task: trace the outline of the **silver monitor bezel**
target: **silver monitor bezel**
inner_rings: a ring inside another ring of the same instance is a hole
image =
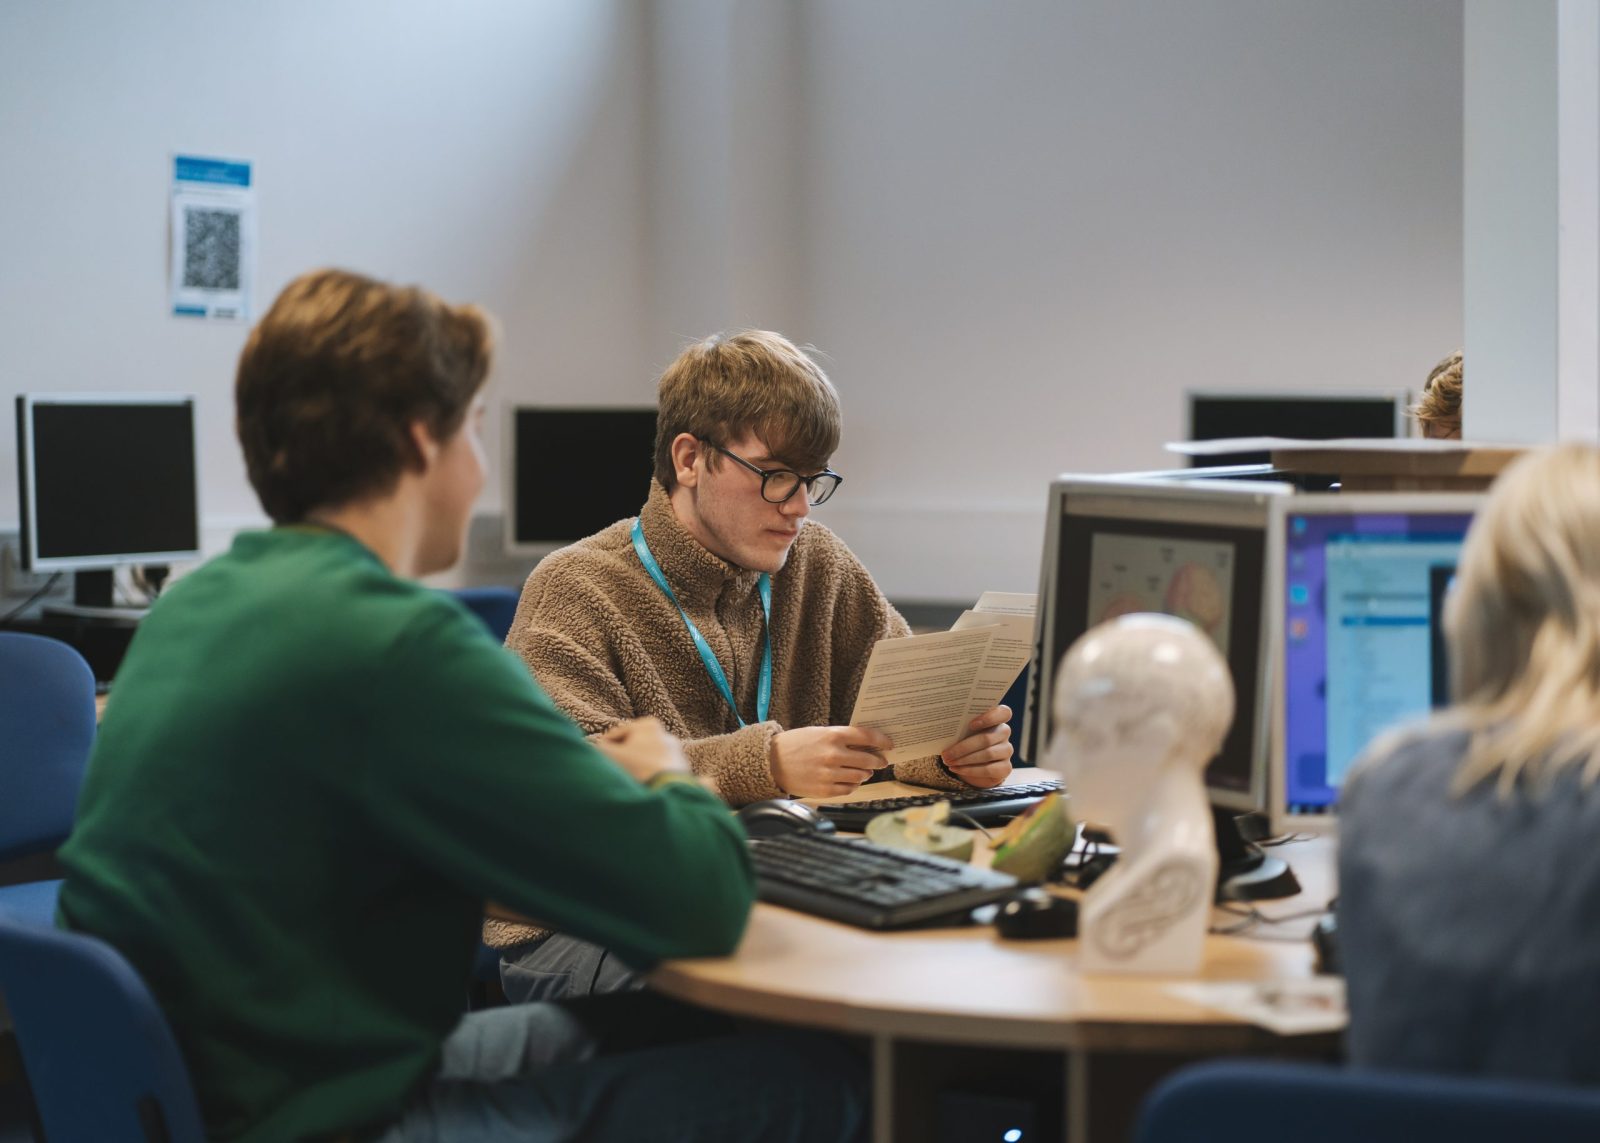
[[[198,400],[194,394],[145,391],[130,393],[109,392],[27,393],[17,394],[17,414],[20,419],[22,451],[19,461],[23,518],[18,524],[23,565],[30,571],[51,572],[102,570],[125,566],[167,564],[200,560],[203,554],[203,544],[199,450]],[[37,450],[34,435],[34,408],[48,405],[188,405],[191,413],[192,440],[190,452],[194,489],[194,532],[197,545],[192,549],[97,554],[89,556],[39,557],[38,540],[39,515],[38,510]]]
[[[502,547],[507,556],[540,558],[587,537],[575,536],[563,540],[519,541],[515,538],[516,478],[515,420],[518,410],[545,410],[569,413],[637,412],[657,408],[653,405],[586,402],[569,404],[545,401],[541,402],[522,399],[509,399],[501,402],[501,426],[500,441]],[[642,508],[648,495],[648,487],[638,503]]]
[[[1061,525],[1071,500],[1150,507],[1152,519],[1173,522],[1209,522],[1229,526],[1260,527],[1263,533],[1262,612],[1258,625],[1257,672],[1250,709],[1254,718],[1249,790],[1228,791],[1207,787],[1208,795],[1217,806],[1244,812],[1268,808],[1270,773],[1271,696],[1276,669],[1266,604],[1277,592],[1271,581],[1274,521],[1282,519],[1272,511],[1273,503],[1293,496],[1292,486],[1274,482],[1253,481],[1144,479],[1115,475],[1064,474],[1051,483],[1041,568],[1040,604],[1036,620],[1034,668],[1038,675],[1037,685],[1031,686],[1024,739],[1036,764],[1047,765],[1046,719],[1040,724],[1041,711],[1035,708],[1051,702],[1056,667],[1043,653],[1049,633],[1055,629],[1058,594],[1057,575]],[[1174,520],[1172,513],[1154,514],[1156,504],[1182,504],[1184,520]],[[1203,519],[1206,508],[1221,509],[1221,518]]]

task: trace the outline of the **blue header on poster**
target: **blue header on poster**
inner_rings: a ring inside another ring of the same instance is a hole
[[[175,181],[246,188],[250,186],[251,172],[250,163],[203,157],[179,155],[175,157]]]

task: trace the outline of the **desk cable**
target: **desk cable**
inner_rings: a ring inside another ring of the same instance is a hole
[[[1325,908],[1308,909],[1278,916],[1268,915],[1252,905],[1241,907],[1225,903],[1214,906],[1217,910],[1239,918],[1237,922],[1210,926],[1208,932],[1212,935],[1242,936],[1248,939],[1297,943],[1306,940],[1304,933],[1292,936],[1270,932],[1252,932],[1260,926],[1275,926],[1320,917],[1329,910]]]
[[[0,618],[0,628],[7,626],[25,611],[29,607],[52,590],[60,579],[63,573],[56,572],[36,591],[22,603]]]
[[[1287,833],[1261,839],[1253,843],[1260,848],[1271,848],[1289,844],[1313,840],[1316,835],[1308,833]]]

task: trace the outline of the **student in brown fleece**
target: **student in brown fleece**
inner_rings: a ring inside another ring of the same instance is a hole
[[[653,714],[683,742],[695,773],[733,806],[781,796],[826,796],[849,792],[884,767],[885,735],[847,724],[871,648],[881,638],[909,635],[909,628],[842,540],[808,516],[838,488],[842,478],[827,467],[840,438],[840,408],[833,385],[813,360],[778,333],[750,331],[709,337],[687,348],[660,378],[654,479],[641,512],[542,560],[527,581],[507,644],[521,655],[555,703],[591,735],[630,718]],[[511,1000],[529,1000],[628,987],[633,974],[602,950],[526,926],[490,920],[484,937],[503,951],[502,981]],[[972,720],[970,736],[938,755],[895,765],[894,777],[914,784],[950,788],[997,785],[1011,772],[1010,711],[1001,705]]]

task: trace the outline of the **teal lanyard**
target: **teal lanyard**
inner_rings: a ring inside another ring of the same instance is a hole
[[[740,714],[729,683],[721,665],[704,637],[677,599],[645,539],[640,521],[637,517],[632,524],[632,544],[645,570],[668,599],[677,607],[708,674],[742,727],[747,725]],[[768,721],[772,683],[772,646],[770,630],[771,608],[771,586],[769,573],[762,573],[756,581],[764,613],[764,647],[757,696],[757,722]]]

